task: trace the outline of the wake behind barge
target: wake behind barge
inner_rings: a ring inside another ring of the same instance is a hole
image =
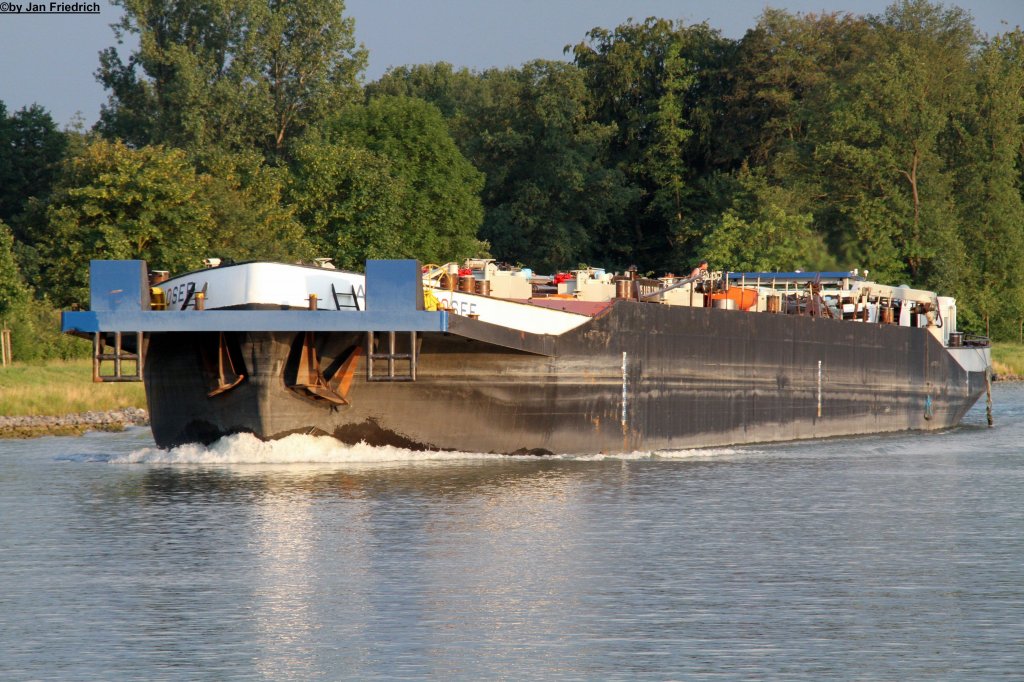
[[[152,284],[143,261],[93,261],[91,275],[91,311],[63,313],[63,330],[95,339],[97,380],[144,379],[155,443],[165,448],[246,431],[268,440],[296,433],[329,435],[348,443],[499,453],[623,453],[948,427],[956,425],[989,386],[991,368],[989,342],[956,332],[956,301],[930,292],[877,284],[851,273],[728,273],[715,278],[647,280],[590,270],[570,273],[540,296],[528,273],[501,271],[488,261],[423,269],[416,261],[368,261],[365,275],[312,266],[252,263],[209,268]],[[114,375],[103,375],[100,363],[113,362]]]

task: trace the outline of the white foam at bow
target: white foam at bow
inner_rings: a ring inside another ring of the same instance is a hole
[[[250,434],[242,433],[224,437],[207,446],[199,444],[187,444],[167,450],[156,448],[145,448],[111,460],[112,463],[190,464],[227,465],[232,464],[285,464],[425,461],[456,459],[473,459],[501,457],[494,455],[452,452],[416,451],[390,446],[370,446],[363,443],[350,446],[330,437],[295,434],[279,440],[263,441]]]
[[[243,433],[224,437],[207,446],[199,444],[187,444],[167,450],[156,448],[145,448],[108,460],[117,464],[209,465],[270,464],[339,464],[369,462],[423,462],[492,459],[536,461],[536,457],[527,455],[513,458],[506,455],[449,451],[417,451],[391,446],[371,446],[364,443],[349,445],[327,436],[292,435],[279,440],[263,441],[250,434]],[[556,455],[543,458],[582,461],[660,459],[686,459],[719,457],[740,454],[740,450],[724,448],[712,449],[702,449],[652,452],[637,452],[614,455]]]

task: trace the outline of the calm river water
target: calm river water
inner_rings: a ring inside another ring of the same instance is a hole
[[[996,385],[996,428],[985,428],[983,404],[955,431],[607,458],[502,458],[343,446],[306,436],[268,445],[237,437],[207,448],[156,451],[147,431],[0,442],[0,680],[88,680],[581,679],[839,679],[884,680],[1021,679],[1024,674],[1024,385]]]

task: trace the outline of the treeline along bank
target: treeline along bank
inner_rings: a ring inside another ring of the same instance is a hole
[[[431,263],[485,255],[547,271],[590,265],[655,273],[682,272],[702,257],[727,270],[868,269],[873,278],[941,291],[960,299],[961,328],[1015,340],[1024,328],[1024,34],[1018,29],[992,36],[979,33],[968,11],[923,0],[900,0],[879,15],[797,14],[768,9],[741,39],[727,39],[713,26],[653,18],[566,37],[565,61],[533,61],[516,68],[471,71],[440,63],[395,67],[375,82],[365,82],[366,52],[341,0],[221,0],[165,2],[116,0],[121,13],[111,43],[99,56],[96,76],[109,93],[97,124],[60,129],[39,105],[12,112],[0,105],[0,319],[14,329],[15,358],[27,359],[89,352],[58,336],[54,309],[86,304],[89,258],[139,258],[174,273],[198,267],[204,258],[301,260],[329,256],[339,267],[359,269],[364,259],[413,257]]]

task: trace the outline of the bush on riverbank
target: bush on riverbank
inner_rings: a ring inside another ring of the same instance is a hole
[[[15,243],[10,228],[0,220],[0,327],[11,330],[12,355],[16,360],[27,361],[59,358],[64,360],[89,356],[91,345],[88,341],[60,333],[60,312],[54,308],[46,298],[37,297],[20,273],[14,254]]]

